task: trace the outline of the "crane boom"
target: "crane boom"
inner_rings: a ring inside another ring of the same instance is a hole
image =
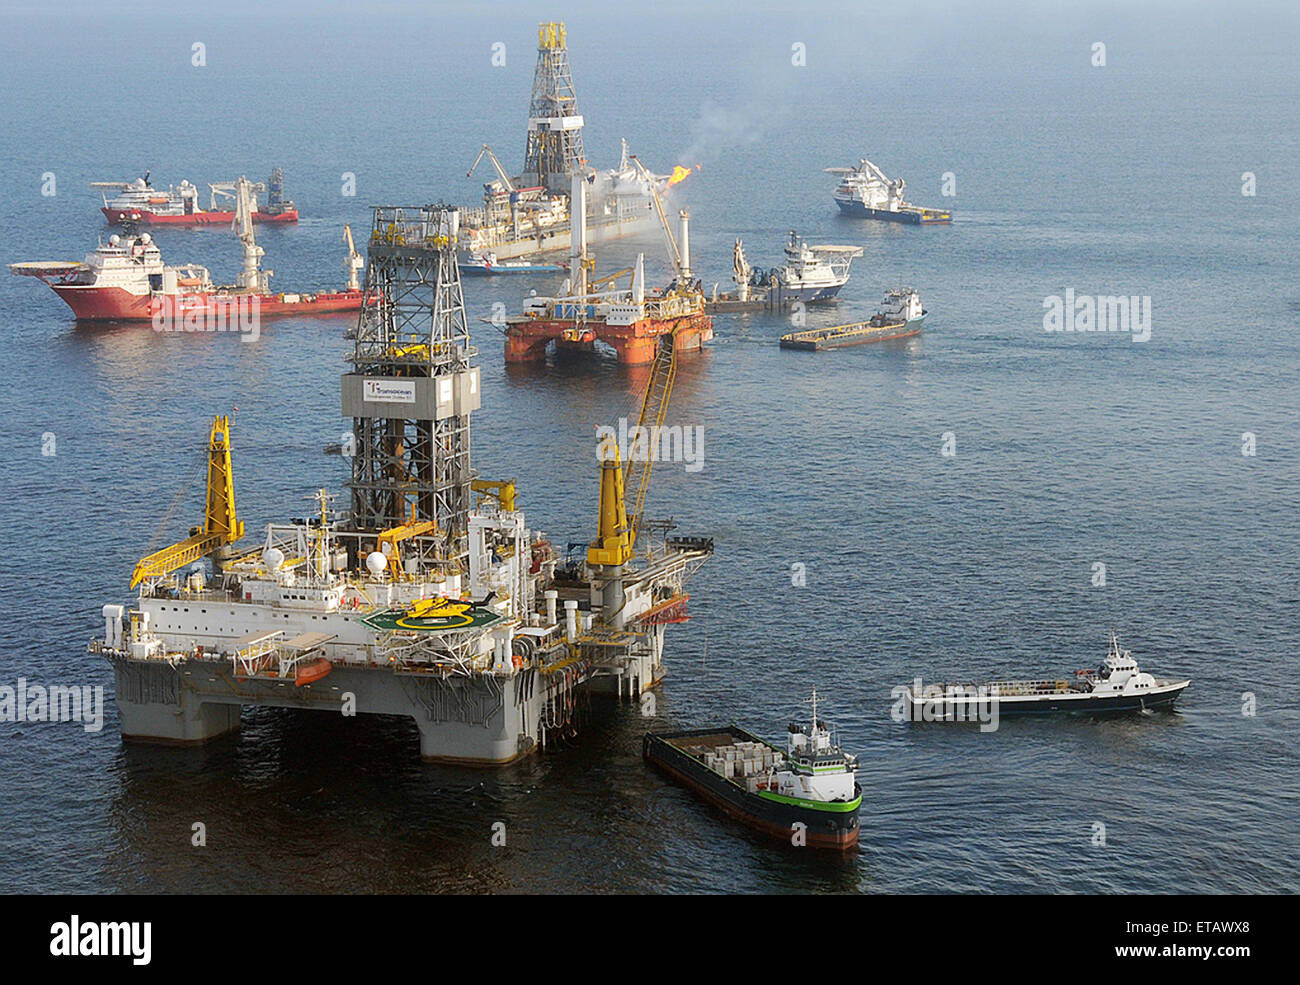
[[[684,278],[685,273],[682,254],[667,218],[663,205],[656,186],[656,179],[640,161],[636,155],[630,155],[629,159],[648,184],[664,232],[669,251],[669,257],[679,278]]]
[[[669,333],[660,337],[650,375],[642,401],[638,422],[639,430],[633,445],[638,441],[642,444],[639,455],[633,455],[629,448],[629,465],[627,476],[635,493],[629,525],[628,549],[633,551],[639,530],[655,452],[653,445],[660,437],[675,376],[676,366],[676,353],[673,334]]]
[[[221,414],[214,419],[209,440],[207,488],[204,526],[184,540],[151,554],[137,562],[129,587],[134,588],[145,580],[164,577],[240,539],[244,532],[244,523],[238,519],[235,506],[228,417]]]
[[[589,544],[587,558],[589,565],[624,565],[633,557],[654,458],[653,443],[659,440],[675,376],[676,354],[673,333],[660,335],[641,405],[636,428],[629,440],[626,471],[623,464],[623,452],[616,443],[602,449],[600,500],[597,537]],[[629,486],[633,492],[630,516],[628,512],[627,492]]]
[[[348,290],[360,290],[359,273],[364,268],[365,258],[356,250],[350,225],[345,223],[343,240],[348,250],[348,255],[345,259],[345,267],[348,271]]]
[[[265,184],[249,182],[245,176],[241,176],[238,181],[233,183],[236,207],[231,226],[243,248],[243,268],[236,278],[239,289],[256,294],[265,294],[269,292],[269,279],[272,271],[262,271],[260,264],[265,251],[256,244],[252,217],[256,203],[255,193],[265,192]]]
[[[467,173],[467,177],[471,177],[484,156],[488,157],[505,188],[509,192],[515,192],[516,188],[512,180],[488,144],[484,143],[479,153]]]

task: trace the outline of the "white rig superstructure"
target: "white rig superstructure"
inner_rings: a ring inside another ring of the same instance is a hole
[[[375,208],[366,291],[382,301],[360,319],[353,372],[343,376],[343,410],[354,422],[352,509],[333,517],[327,491],[316,492],[314,516],[268,525],[260,548],[238,554],[230,548],[244,533],[235,510],[229,419],[218,416],[210,434],[205,522],[187,538],[139,561],[130,585],[140,591],[134,606],[104,605],[104,638],[89,645],[114,665],[123,738],[183,744],[205,741],[239,728],[242,705],[308,708],[338,713],[402,715],[416,720],[425,758],[472,764],[505,764],[575,730],[580,687],[635,698],[662,679],[665,628],[686,618],[683,582],[713,551],[709,540],[645,536],[632,563],[584,565],[562,571],[546,537],[528,527],[512,481],[480,480],[469,466],[469,414],[479,406],[479,369],[472,365],[455,253],[456,210]],[[410,329],[423,325],[425,341],[411,342]],[[392,434],[416,435],[395,444]]]

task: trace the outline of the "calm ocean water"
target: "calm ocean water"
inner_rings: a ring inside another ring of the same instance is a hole
[[[840,304],[811,325],[870,315],[884,287],[906,280],[920,289],[930,315],[921,338],[816,355],[779,352],[780,318],[719,316],[713,345],[681,366],[669,417],[704,429],[704,470],[656,469],[648,510],[715,539],[718,553],[691,585],[693,621],[674,630],[656,727],[736,722],[776,739],[815,684],[844,745],[862,757],[862,851],[844,863],[767,847],[642,766],[636,710],[597,702],[577,742],[512,769],[483,773],[421,764],[413,724],[250,710],[239,738],[191,751],[121,746],[112,701],[102,733],[71,725],[0,723],[0,889],[11,891],[1293,892],[1300,890],[1296,675],[1300,547],[1300,314],[1295,223],[1300,211],[1300,18],[1292,5],[1013,6],[957,16],[938,6],[889,18],[901,36],[847,3],[803,15],[760,3],[738,16],[667,3],[632,14],[595,6],[388,4],[380,15],[328,4],[269,14],[259,4],[184,16],[160,5],[7,7],[0,20],[4,260],[79,259],[104,232],[88,182],[153,172],[157,184],[262,176],[277,163],[305,217],[296,228],[258,231],[281,290],[342,283],[341,224],[365,227],[368,205],[473,200],[480,185],[463,175],[482,141],[519,167],[538,20],[564,16],[591,162],[615,164],[622,135],[653,169],[701,164],[685,186],[697,271],[726,286],[735,236],[756,264],[775,265],[787,231],[866,248]],[[199,517],[205,422],[234,406],[238,504],[250,530],[302,511],[317,485],[341,486],[341,462],[320,453],[343,429],[337,392],[347,319],[274,321],[256,342],[79,325],[39,282],[0,278],[0,359],[7,369],[0,440],[0,681],[112,685],[108,665],[84,654],[103,602],[124,600],[132,562]],[[559,543],[589,539],[595,520],[594,428],[628,412],[641,377],[602,359],[506,373],[499,334],[477,320],[548,282],[500,279],[466,284],[484,378],[484,408],[474,418],[475,464],[483,475],[517,478],[530,523]],[[1176,713],[1103,720],[1008,721],[994,733],[892,722],[889,689],[916,676],[1036,675],[1095,664],[1113,627],[1147,670],[1194,679]],[[912,200],[956,211],[951,228],[896,228],[839,219],[822,168],[866,156],[907,179]],[[1151,340],[1045,333],[1042,299],[1065,292],[1151,296]],[[163,255],[234,278],[239,252],[226,231],[161,231]],[[643,250],[656,280],[668,276],[660,235],[650,227],[638,239],[596,248],[600,270],[617,270]],[[508,824],[508,848],[489,846],[492,822]],[[208,848],[189,847],[193,822],[207,825]],[[957,197],[940,197],[943,173],[956,175]],[[207,66],[190,65],[193,42],[206,44]],[[489,62],[495,41],[507,44],[504,68]],[[356,175],[356,197],[340,195],[344,172]],[[1108,64],[1089,64],[1100,39]]]

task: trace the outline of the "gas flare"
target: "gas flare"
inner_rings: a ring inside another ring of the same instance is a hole
[[[668,181],[666,187],[670,188],[680,183],[692,174],[692,167],[674,166],[674,170]],[[693,169],[698,172],[702,167],[697,164]]]

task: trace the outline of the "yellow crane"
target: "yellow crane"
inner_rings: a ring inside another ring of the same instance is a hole
[[[134,588],[145,580],[164,577],[237,541],[244,535],[244,523],[237,518],[234,496],[229,425],[228,416],[220,415],[214,418],[209,440],[205,520],[202,528],[194,528],[188,538],[145,557],[137,563],[129,586]]]
[[[636,429],[629,441],[627,469],[623,466],[622,454],[615,439],[601,449],[602,455],[597,538],[588,545],[587,560],[591,565],[623,565],[633,557],[654,458],[652,444],[659,438],[675,376],[676,362],[674,335],[670,333],[660,336],[641,404]],[[630,517],[626,495],[629,486],[633,491]]]
[[[388,557],[388,567],[393,578],[402,578],[402,566],[400,545],[403,541],[416,537],[436,533],[438,529],[437,522],[430,520],[417,520],[414,504],[412,504],[410,517],[406,523],[381,531],[378,536],[378,549]]]
[[[490,494],[496,498],[501,509],[508,512],[514,511],[516,507],[516,484],[515,479],[498,481],[490,480],[472,480],[471,487],[473,491]]]

